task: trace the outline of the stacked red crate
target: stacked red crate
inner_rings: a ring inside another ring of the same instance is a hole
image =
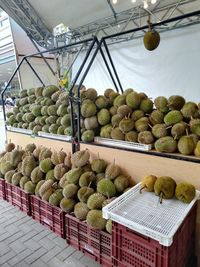
[[[12,204],[13,205],[17,207],[22,211],[26,213],[26,214],[30,216],[31,214],[30,197],[31,196],[22,189],[21,188],[9,183],[5,182],[5,188],[6,200]]]
[[[87,255],[91,258],[98,262],[103,266],[111,267],[113,266],[112,259],[112,235],[104,231],[95,230],[87,225],[86,222],[81,221],[72,215],[66,214],[65,217],[65,221],[66,237],[67,243],[86,254]]]
[[[30,195],[31,208],[32,218],[37,221],[46,226],[51,230],[61,237],[65,239],[65,234],[64,219],[65,213],[58,207],[53,206],[47,202],[34,195]]]
[[[0,178],[0,199],[6,199],[5,188],[5,180],[2,178]]]
[[[114,222],[113,224],[112,245],[112,253],[115,260],[115,266],[124,267],[131,267],[135,266],[140,267],[191,267],[189,262],[190,262],[194,255],[195,247],[195,233],[196,211],[196,206],[195,204],[179,228],[174,236],[172,245],[168,247],[162,245],[157,241],[139,234],[135,232],[124,226]]]

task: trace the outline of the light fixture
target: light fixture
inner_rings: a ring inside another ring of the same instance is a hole
[[[150,4],[154,4],[158,1],[156,0],[143,0],[143,5],[144,9],[148,9],[149,5]],[[117,4],[118,2],[118,0],[112,0],[113,5],[114,4]],[[136,0],[131,0],[132,3],[136,3],[138,1]]]
[[[144,0],[144,9],[147,9],[148,7],[148,1],[146,0]]]

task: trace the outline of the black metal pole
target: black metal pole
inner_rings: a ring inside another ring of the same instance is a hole
[[[73,97],[69,96],[70,106],[70,111],[71,127],[71,135],[72,149],[72,153],[75,153],[76,151],[76,147],[74,137],[75,139],[75,129],[74,120],[75,122],[74,118],[74,114],[73,103]]]
[[[81,115],[80,108],[80,89],[91,67],[98,52],[102,44],[102,39],[99,43],[96,37],[97,43],[97,47],[91,59],[90,60],[90,61],[83,75],[83,77],[82,77],[78,87],[78,118],[77,122],[78,130],[77,128],[78,134],[78,143],[80,143],[81,139],[81,130],[80,119]]]
[[[88,38],[90,39],[83,40],[75,43],[71,43],[63,46],[54,48],[47,50],[36,53],[30,54],[25,57],[29,58],[27,57],[32,57],[38,55],[44,54],[46,53],[50,53],[58,51],[69,48],[75,46],[85,43],[93,41],[93,38]]]
[[[101,54],[107,69],[111,77],[113,83],[115,87],[117,92],[119,92],[119,90],[114,78],[110,69],[110,67],[107,61],[102,48],[100,45],[100,52]]]
[[[55,73],[53,69],[47,60],[43,55],[42,53],[41,56],[44,61],[54,76],[56,75],[56,71]],[[35,47],[38,52],[40,52],[39,48],[38,47],[34,41],[29,34],[28,36],[32,43]]]
[[[68,69],[66,73],[66,75],[70,72],[74,64],[81,52],[84,46],[84,44],[82,44],[82,45],[75,57]]]
[[[45,85],[35,70],[26,57],[25,56],[25,60],[33,72],[36,76],[43,86],[45,86]]]
[[[194,16],[196,16],[200,15],[200,10],[196,11],[190,13],[184,14],[183,15],[171,18],[168,19],[157,23],[152,24],[152,27],[160,26],[165,24],[173,22],[179,20],[187,18]],[[150,26],[146,25],[138,28],[131,29],[123,32],[116,33],[108,36],[106,36],[101,39],[108,39],[116,37],[127,34],[143,30],[150,28],[148,27]]]
[[[70,111],[71,117],[71,122],[72,140],[72,151],[74,152],[76,148],[75,143],[75,126],[73,122],[75,121],[74,118],[74,105],[73,107],[74,102],[74,98],[73,89],[84,67],[93,48],[95,44],[96,42],[97,44],[97,39],[98,38],[94,37],[92,43],[91,43],[89,48],[83,61],[77,73],[70,86],[69,95],[70,101],[71,113]],[[78,103],[78,113],[77,126],[79,132],[80,126],[80,106]],[[79,93],[80,87],[78,90],[78,99],[80,96],[80,91]]]
[[[83,61],[74,79],[73,80],[71,86],[70,84],[70,88],[69,92],[72,94],[73,87],[74,87],[82,71],[89,56],[96,42],[98,45],[98,41],[96,37],[94,37],[92,42],[89,48]]]
[[[120,79],[119,78],[119,77],[114,64],[109,50],[107,46],[106,42],[103,38],[103,43],[107,54],[110,61],[110,63],[112,67],[115,74],[115,76],[118,82],[121,92],[123,93],[123,90]]]
[[[6,121],[5,107],[4,102],[4,94],[9,86],[14,77],[22,64],[25,59],[25,58],[24,56],[20,62],[12,75],[7,83],[6,87],[5,87],[1,93],[2,104],[3,112],[4,121]]]

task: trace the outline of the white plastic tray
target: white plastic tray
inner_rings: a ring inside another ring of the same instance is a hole
[[[97,137],[95,137],[94,140],[95,143],[100,144],[106,145],[106,144],[110,146],[115,147],[126,148],[136,150],[148,151],[152,149],[152,145],[138,143],[125,141],[116,140],[112,139]]]
[[[71,136],[61,135],[48,133],[40,131],[38,132],[38,136],[47,138],[57,140],[65,141],[69,141],[71,140]]]
[[[173,242],[173,237],[179,227],[196,201],[199,197],[200,192],[196,190],[196,197],[190,204],[186,204],[182,202],[175,199],[165,200],[164,198],[161,205],[157,196],[153,193],[144,191],[141,195],[139,191],[140,189],[140,183],[135,186],[103,208],[103,217],[106,219],[110,219],[135,231],[151,238],[158,241],[162,245],[166,246],[170,246]]]
[[[6,129],[13,132],[21,133],[25,134],[32,135],[32,130],[27,129],[17,128],[10,126],[6,126]]]

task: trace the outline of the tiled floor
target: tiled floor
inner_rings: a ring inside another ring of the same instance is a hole
[[[11,266],[18,267],[26,267],[30,266],[35,267],[84,267],[98,267],[100,265],[89,258],[79,251],[68,245],[66,241],[47,229],[43,226],[35,221],[30,217],[20,211],[9,203],[3,200],[0,200],[0,267],[7,267]]]

